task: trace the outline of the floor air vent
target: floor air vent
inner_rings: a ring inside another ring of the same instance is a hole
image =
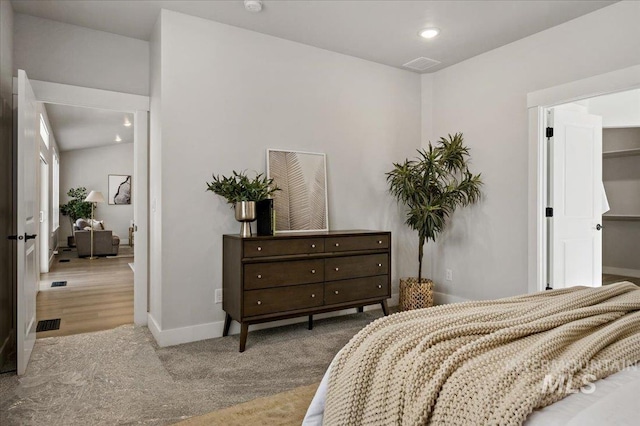
[[[67,281],[54,281],[53,283],[52,281],[51,287],[62,287],[67,286]]]
[[[58,261],[61,263],[65,263],[70,262],[70,259],[62,259]]]
[[[59,330],[60,326],[61,319],[50,319],[48,320],[42,320],[38,322],[36,332],[41,332],[55,330]]]
[[[415,71],[424,71],[441,63],[441,62],[428,58],[424,57],[420,57],[413,60],[403,64],[403,67],[411,69]]]

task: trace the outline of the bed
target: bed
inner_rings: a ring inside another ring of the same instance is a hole
[[[491,301],[469,302],[400,313],[379,319],[363,329],[337,354],[326,373],[304,419],[303,425],[495,424],[566,425],[638,424],[637,396],[640,392],[640,369],[635,366],[640,359],[640,288],[628,282],[597,288],[577,287]]]

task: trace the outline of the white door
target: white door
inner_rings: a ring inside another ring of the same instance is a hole
[[[36,334],[36,300],[38,280],[37,275],[38,258],[37,258],[35,237],[38,228],[37,187],[36,183],[38,159],[38,152],[36,148],[37,110],[36,99],[26,74],[23,70],[18,70],[17,143],[17,349],[17,371],[19,375],[24,374],[35,342]]]
[[[602,279],[602,118],[581,112],[561,109],[556,109],[551,112],[553,134],[549,146],[550,198],[553,215],[549,222],[550,230],[549,237],[549,272],[550,284],[553,289],[574,286],[601,286]]]

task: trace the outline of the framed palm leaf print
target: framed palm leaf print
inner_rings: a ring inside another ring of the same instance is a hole
[[[281,189],[274,194],[274,204],[276,228],[276,233],[285,232],[324,231],[329,230],[328,217],[326,166],[326,154],[320,153],[267,149],[267,176],[274,179],[274,184]]]

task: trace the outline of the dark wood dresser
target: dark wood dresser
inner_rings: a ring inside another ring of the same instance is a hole
[[[242,239],[239,235],[223,235],[223,305],[226,315],[223,335],[227,336],[232,319],[241,323],[240,352],[244,352],[249,325],[299,316],[309,316],[309,330],[313,325],[313,314],[356,307],[361,313],[364,305],[381,303],[384,314],[388,314],[386,299],[391,296],[391,232],[359,231],[333,231],[318,233],[279,234],[275,236],[256,236]]]

